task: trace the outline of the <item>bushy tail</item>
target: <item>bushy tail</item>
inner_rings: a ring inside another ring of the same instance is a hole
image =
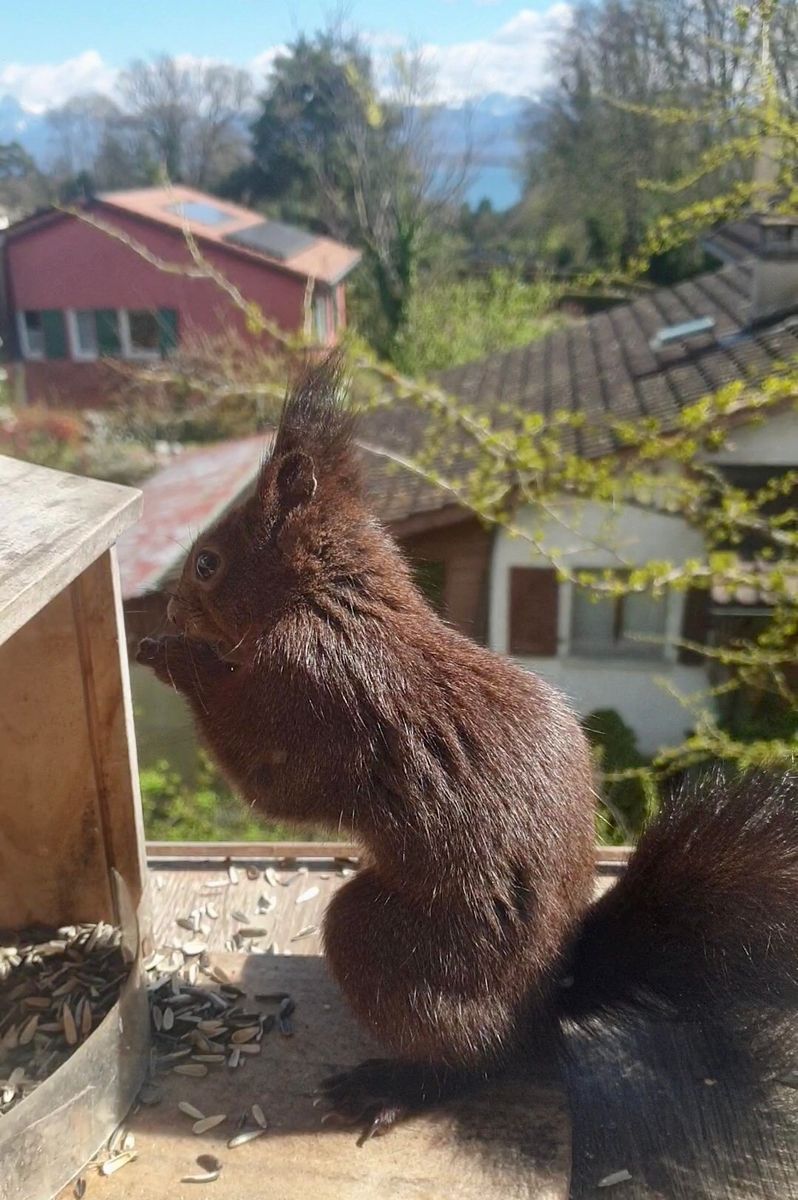
[[[783,1013],[798,1003],[798,775],[745,777],[732,780],[713,774],[668,799],[642,837],[620,881],[590,908],[574,945],[569,977],[561,993],[561,1015],[578,1019],[628,1009],[650,1008],[699,1020],[720,1021],[764,1007]]]

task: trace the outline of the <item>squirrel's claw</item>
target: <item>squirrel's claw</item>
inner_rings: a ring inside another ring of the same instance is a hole
[[[376,1059],[364,1062],[351,1070],[335,1074],[322,1081],[316,1093],[332,1106],[322,1119],[324,1124],[354,1125],[366,1123],[357,1143],[361,1147],[372,1138],[385,1135],[402,1119],[427,1106],[429,1101],[419,1075],[411,1065]]]

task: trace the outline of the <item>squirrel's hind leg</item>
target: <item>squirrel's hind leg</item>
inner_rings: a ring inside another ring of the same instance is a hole
[[[361,1146],[373,1137],[385,1135],[400,1120],[431,1107],[456,1093],[462,1092],[475,1078],[465,1073],[426,1064],[387,1059],[371,1059],[352,1069],[325,1079],[320,1085],[319,1094],[331,1106],[323,1119],[349,1125],[363,1125],[363,1131],[357,1143]]]

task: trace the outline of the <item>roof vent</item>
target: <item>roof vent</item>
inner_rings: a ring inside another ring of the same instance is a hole
[[[656,352],[673,343],[684,341],[710,333],[715,329],[715,319],[711,317],[701,317],[683,323],[662,328],[649,341],[650,348]]]

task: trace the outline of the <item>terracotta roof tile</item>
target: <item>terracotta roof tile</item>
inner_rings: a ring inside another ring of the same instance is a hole
[[[160,188],[149,188],[101,193],[98,198],[102,205],[154,221],[179,230],[186,226],[198,239],[222,245],[233,253],[240,253],[275,264],[285,270],[332,285],[338,282],[356,266],[361,256],[359,251],[327,237],[313,235],[313,243],[285,259],[274,258],[255,248],[227,241],[230,236],[263,224],[268,220],[264,215],[233,203],[182,185]],[[210,221],[199,219],[198,212],[217,213],[222,219]]]

